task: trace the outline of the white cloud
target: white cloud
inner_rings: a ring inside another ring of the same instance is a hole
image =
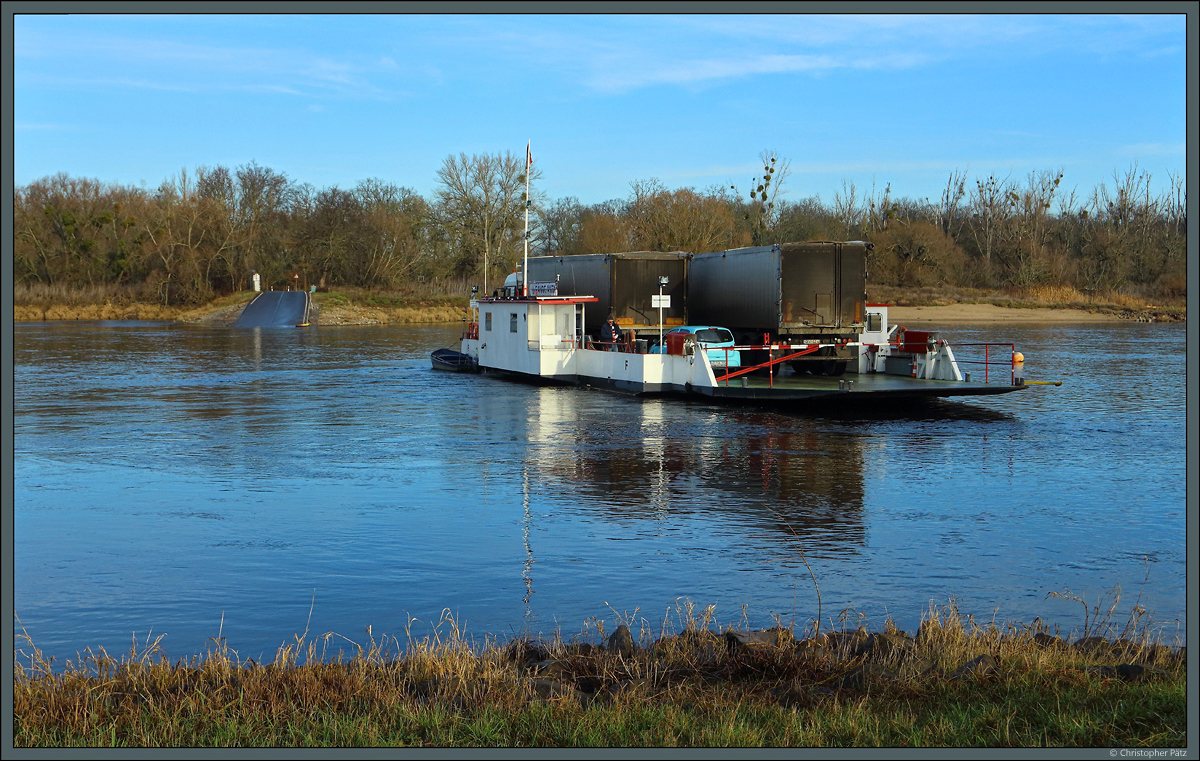
[[[192,43],[175,38],[171,39],[117,35],[52,35],[32,31],[18,35],[14,70],[16,77],[33,70],[40,86],[72,87],[115,86],[139,89],[187,92],[219,92],[238,91],[309,95],[329,94],[380,97],[385,90],[371,83],[367,75],[381,67],[378,63],[367,64],[313,53],[297,48]],[[126,73],[134,76],[79,76],[85,71],[91,74]]]
[[[1030,15],[979,14],[975,15],[795,15],[687,15],[645,16],[549,17],[523,39],[523,52],[567,72],[578,71],[585,84],[601,92],[612,93],[659,85],[691,86],[763,74],[819,74],[840,69],[896,70],[962,59],[1029,57],[1072,51],[1092,57],[1117,54],[1158,55],[1165,45],[1183,42],[1182,26],[1148,16]],[[513,31],[503,28],[482,42],[504,47],[516,44]]]
[[[625,62],[624,66],[607,68],[594,74],[589,81],[590,85],[601,91],[618,92],[658,84],[696,84],[763,74],[822,73],[840,69],[894,69],[915,67],[926,61],[928,57],[921,54],[904,53],[879,56],[866,55],[850,57],[830,54],[775,54],[739,58],[699,59],[660,62],[648,61]]]

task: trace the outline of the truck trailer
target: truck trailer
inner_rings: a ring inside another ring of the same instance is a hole
[[[865,326],[866,258],[873,245],[865,242],[814,241],[741,248],[693,255],[688,270],[688,316],[693,322],[727,326],[741,344],[783,341],[831,343],[855,340]],[[828,347],[816,355],[796,360],[794,367],[799,371],[838,375],[845,370],[847,362],[856,358],[851,350]]]
[[[605,320],[611,315],[622,330],[638,334],[658,334],[660,310],[653,302],[659,294],[669,297],[670,306],[662,309],[662,324],[669,327],[687,324],[687,284],[689,256],[686,252],[640,252],[532,257],[528,259],[529,281],[532,287],[556,282],[556,296],[595,296],[598,303],[587,307],[584,330],[588,335],[597,336]],[[660,276],[667,279],[660,291]]]

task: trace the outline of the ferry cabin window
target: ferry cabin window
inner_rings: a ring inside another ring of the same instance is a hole
[[[868,313],[867,318],[867,332],[882,332],[882,315],[878,313]]]
[[[513,312],[510,316],[510,333],[518,333],[517,322],[517,314]]]
[[[485,312],[485,331],[492,331],[492,314],[489,312]]]

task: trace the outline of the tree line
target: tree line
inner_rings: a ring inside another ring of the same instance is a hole
[[[527,162],[511,154],[452,155],[443,160],[431,198],[379,178],[362,180],[352,188],[316,188],[254,163],[232,169],[221,166],[182,171],[152,190],[57,174],[14,189],[14,278],[16,285],[121,289],[142,300],[186,306],[248,288],[255,272],[265,287],[355,287],[386,290],[431,289],[445,291],[476,283],[491,291],[520,260],[526,247],[524,215],[529,206],[529,255],[569,255],[631,251],[710,251],[769,243],[812,240],[868,240],[875,245],[868,264],[870,282],[888,286],[1027,287],[1046,285],[1155,298],[1178,298],[1186,294],[1186,198],[1182,179],[1172,176],[1167,192],[1153,193],[1150,175],[1134,166],[1083,196],[1064,190],[1062,171],[1035,171],[1020,179],[951,174],[939,200],[893,198],[890,187],[865,191],[846,181],[827,203],[815,196],[793,202],[780,197],[791,166],[773,151],[759,154],[763,170],[744,187],[669,188],[656,179],[633,181],[627,198],[586,205],[571,197],[550,200],[536,191],[537,167],[531,173],[532,198],[525,198]]]

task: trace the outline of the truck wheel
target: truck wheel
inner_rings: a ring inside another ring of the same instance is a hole
[[[822,367],[822,371],[824,375],[836,377],[844,374],[847,368],[847,361],[840,361],[833,360],[821,362]]]

